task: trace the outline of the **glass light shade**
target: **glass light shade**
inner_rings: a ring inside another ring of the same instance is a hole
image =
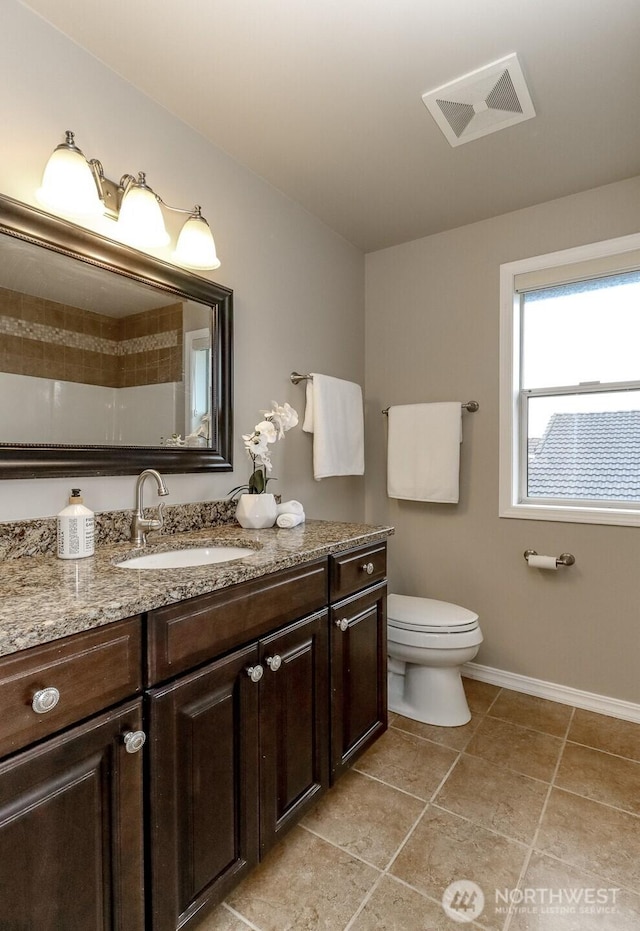
[[[131,183],[124,194],[118,218],[118,228],[123,239],[134,246],[153,248],[168,245],[170,238],[165,227],[162,212],[159,204],[153,191],[143,183]]]
[[[209,225],[205,219],[197,214],[187,219],[179,235],[173,257],[175,261],[184,266],[197,269],[217,269],[221,264],[216,253],[215,243]]]
[[[45,167],[41,186],[36,193],[39,202],[55,212],[71,216],[97,216],[103,213],[104,208],[99,196],[92,171],[82,152],[74,146],[64,143],[54,150]]]

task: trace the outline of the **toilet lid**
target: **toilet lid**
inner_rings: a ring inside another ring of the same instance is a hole
[[[478,615],[463,607],[450,603],[427,598],[390,594],[387,601],[388,626],[408,630],[438,633],[459,633],[476,629],[478,625]]]

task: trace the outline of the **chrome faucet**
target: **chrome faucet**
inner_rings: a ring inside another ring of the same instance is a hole
[[[155,479],[157,486],[157,492],[159,496],[167,496],[169,492],[163,479],[159,472],[153,469],[145,469],[138,477],[136,483],[136,509],[133,515],[131,531],[131,542],[139,546],[146,545],[146,534],[151,531],[161,530],[163,526],[163,515],[164,503],[159,503],[157,519],[144,519],[143,488],[146,478],[150,476]]]

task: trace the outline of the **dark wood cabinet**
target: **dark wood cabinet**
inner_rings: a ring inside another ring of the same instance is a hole
[[[302,620],[179,679],[149,692],[150,830],[152,922],[153,931],[174,931],[196,921],[219,900],[258,862],[260,856],[308,809],[328,786],[327,610]]]
[[[261,762],[260,812],[260,837],[262,854],[315,803],[329,782],[328,721],[328,643],[327,610],[293,624],[260,642],[260,657],[264,672],[260,685],[260,740]]]
[[[330,611],[331,649],[330,668],[331,694],[331,781],[335,781],[387,728],[387,673],[386,582],[378,582],[349,597],[332,604]],[[354,563],[360,564],[360,553]],[[367,559],[361,564],[368,565],[371,560]]]
[[[142,729],[141,699],[109,712],[17,754],[0,764],[0,929],[8,931],[144,931],[142,752],[126,752],[124,735]]]
[[[0,756],[16,751],[134,695],[142,689],[140,617],[135,617],[81,633],[0,658]],[[58,694],[54,701],[45,702],[39,709],[37,697],[45,692]]]
[[[196,925],[259,861],[272,845],[315,804],[325,790],[386,728],[386,544],[378,542],[294,566],[0,659],[0,694],[5,712],[0,723],[0,753],[10,754],[0,764],[0,931],[174,931]],[[148,742],[140,753],[141,742],[129,739],[144,728]]]
[[[219,900],[259,861],[258,794],[259,757],[258,734],[259,682],[252,681],[251,672],[259,668],[256,643],[162,687],[151,690],[148,696],[150,789],[149,822],[152,922],[153,931],[175,931],[213,902]]]

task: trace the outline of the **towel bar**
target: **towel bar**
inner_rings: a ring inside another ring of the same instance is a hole
[[[311,374],[301,374],[295,371],[290,374],[290,378],[291,382],[295,385],[299,384],[300,381],[313,379]]]
[[[479,410],[479,402],[473,400],[471,401],[462,403],[461,407],[469,412],[475,412]],[[383,415],[388,415],[389,409],[390,408],[386,408],[382,410]],[[309,377],[307,376],[299,376],[302,377]],[[293,374],[292,376],[292,382],[293,380]]]

